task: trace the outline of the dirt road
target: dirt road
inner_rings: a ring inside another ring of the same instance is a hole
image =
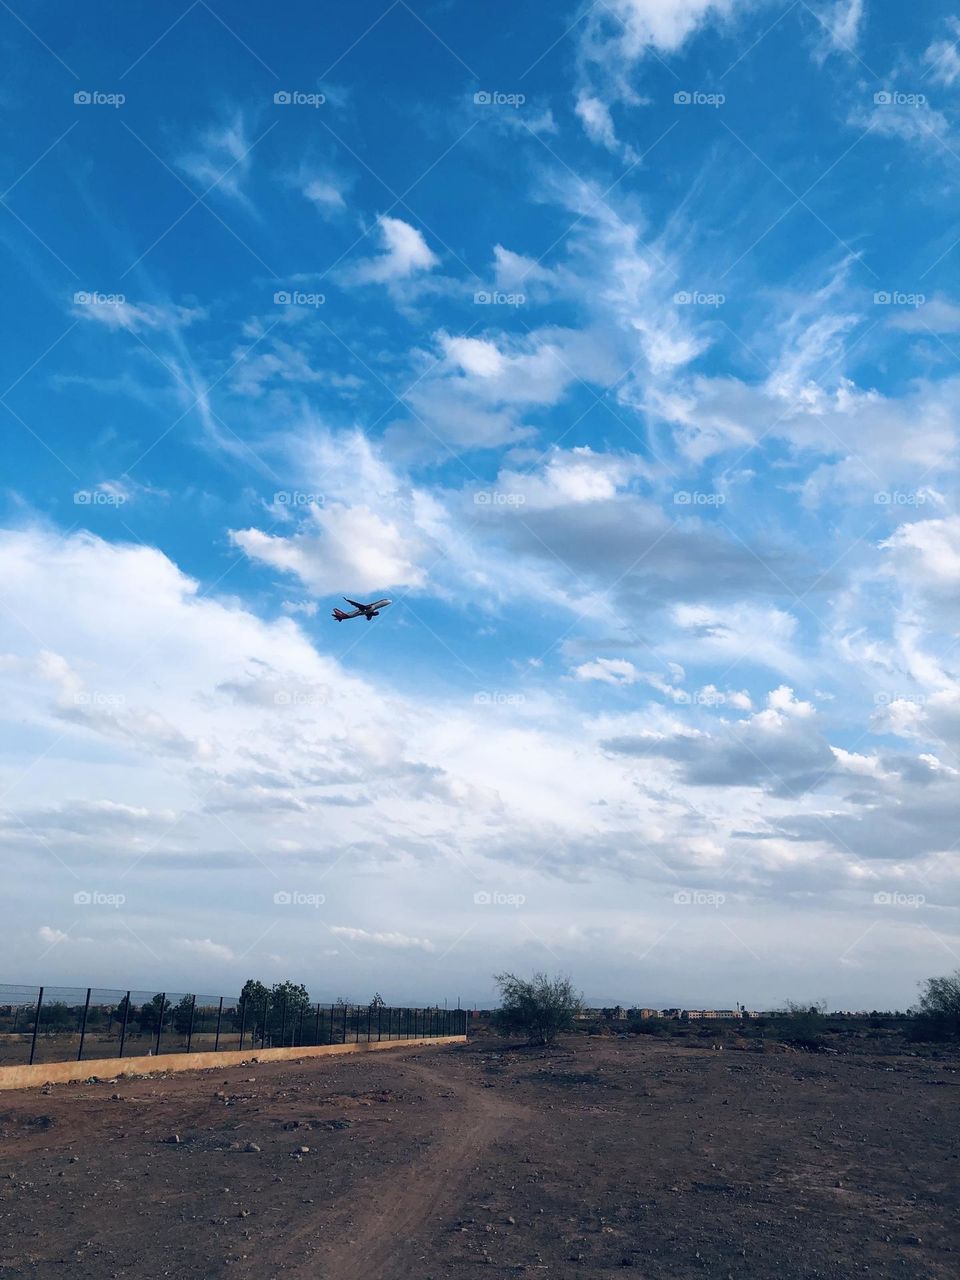
[[[956,1059],[721,1052],[640,1039],[577,1039],[548,1050],[505,1049],[501,1041],[301,1064],[259,1064],[196,1075],[67,1086],[0,1096],[0,1276],[141,1277],[344,1280],[365,1277],[429,1280],[525,1275],[568,1280],[632,1268],[647,1280],[888,1277],[916,1280],[952,1280],[960,1273],[960,1163],[955,1135],[960,1086]]]

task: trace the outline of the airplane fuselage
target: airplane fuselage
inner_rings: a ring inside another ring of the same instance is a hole
[[[381,611],[392,603],[391,599],[385,598],[366,604],[346,598],[348,604],[354,605],[353,612],[348,613],[334,607],[332,615],[338,622],[362,616],[369,620],[380,615]]]

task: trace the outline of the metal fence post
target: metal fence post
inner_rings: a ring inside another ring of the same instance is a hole
[[[196,994],[193,994],[191,1008],[190,1020],[187,1037],[187,1047],[186,1051],[188,1054],[191,1050],[196,1006]]]
[[[218,1015],[216,1029],[214,1050],[215,1052],[219,1050],[219,1041],[220,1037],[224,997],[222,995],[219,1000]]]
[[[382,1034],[382,1010],[383,1008],[382,1005],[378,1007],[378,1044],[381,1040]]]
[[[44,988],[40,986],[39,991],[35,1014],[30,1053],[29,1062],[32,1066],[34,1060],[39,1026],[44,992]]]
[[[80,1031],[80,1039],[77,1060],[82,1060],[82,1056],[88,1015],[91,997],[91,989],[87,988],[86,997],[84,1007]]]
[[[287,992],[284,990],[281,1002],[281,1016],[280,1039],[280,1047],[284,1047],[286,1022],[287,998]]]
[[[265,1048],[265,1043],[267,1027],[267,1022],[269,1003],[269,997],[266,997],[264,1001],[263,1010],[263,1016],[261,1030],[261,1048]]]
[[[320,1003],[317,1001],[316,1012],[315,1042],[319,1047],[320,1041],[320,1031],[321,1009]]]
[[[301,1005],[296,1038],[296,1042],[297,1046],[303,1046],[303,1023],[306,1007],[305,1005]]]
[[[130,991],[127,991],[124,1002],[124,1010],[121,1028],[119,1048],[119,1052],[118,1056],[122,1059],[123,1053],[130,1006]]]
[[[158,1016],[155,1052],[159,1057],[163,1022],[164,1008],[166,1000],[166,992],[161,994]]]
[[[240,1018],[239,1041],[239,1051],[243,1051],[243,1045],[245,1026],[247,998],[241,998],[240,1003]]]
[[[344,1003],[343,1010],[342,1043],[346,1044],[347,1032],[348,1006]]]

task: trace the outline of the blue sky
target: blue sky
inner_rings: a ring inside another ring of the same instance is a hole
[[[820,996],[836,1007],[906,1006],[922,978],[960,965],[957,916],[958,626],[956,187],[960,174],[960,19],[943,2],[896,6],[869,0],[620,0],[580,7],[392,3],[219,7],[201,0],[178,11],[4,7],[0,28],[9,74],[0,235],[6,269],[0,565],[0,677],[4,681],[0,830],[15,881],[2,948],[7,979],[236,990],[249,974],[305,980],[317,998],[489,999],[493,970],[568,970],[592,997],[655,1004],[757,1004]],[[396,600],[377,623],[333,624],[328,611],[345,595]]]

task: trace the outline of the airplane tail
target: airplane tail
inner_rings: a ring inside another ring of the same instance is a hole
[[[336,619],[338,622],[344,620],[348,615],[343,611],[338,608],[334,607],[332,611],[332,617]]]

